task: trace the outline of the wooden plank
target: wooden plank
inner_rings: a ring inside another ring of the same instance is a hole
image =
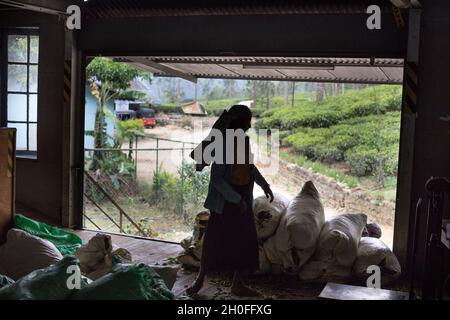
[[[0,128],[0,243],[3,243],[6,239],[7,231],[12,227],[15,210],[15,193],[16,159],[16,129],[10,128]]]
[[[332,283],[327,283],[326,287],[322,291],[318,297],[323,299],[342,300],[408,300],[408,293],[383,289],[379,289],[355,286],[342,284]]]
[[[111,235],[111,238],[114,245],[128,250],[132,255],[134,261],[150,264],[161,263],[166,259],[177,255],[182,249],[179,245],[155,241],[150,239],[139,239],[124,235]],[[84,230],[71,230],[86,242],[98,233],[102,233]]]

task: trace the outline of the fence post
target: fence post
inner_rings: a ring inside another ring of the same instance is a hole
[[[182,146],[182,159],[181,166],[181,179],[180,200],[180,217],[183,217],[184,207],[184,154],[185,144],[183,141]]]
[[[136,148],[135,155],[135,177],[137,181],[137,169],[138,153],[138,136],[136,136],[135,139],[135,150]]]
[[[159,199],[159,189],[160,187],[159,180],[160,182],[159,177],[159,138],[156,138],[156,166],[155,173],[157,179],[159,179],[155,181],[157,181],[156,190],[156,198]]]
[[[122,210],[119,210],[119,233],[123,233],[123,219]]]
[[[159,173],[159,138],[156,138],[156,174],[158,177]]]

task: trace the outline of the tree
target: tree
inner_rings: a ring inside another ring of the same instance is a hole
[[[124,63],[120,63],[114,62],[111,58],[101,57],[97,57],[91,61],[86,70],[92,93],[97,99],[97,106],[95,118],[94,135],[94,149],[103,148],[107,143],[105,113],[107,102],[125,92],[129,87],[130,82],[137,77],[142,77],[150,79],[149,75],[136,68]],[[93,163],[93,169],[99,168],[99,162],[102,158],[102,152],[94,152]]]
[[[268,81],[248,80],[247,83],[247,95],[252,95],[254,100],[255,104],[262,108],[267,108],[268,110],[271,106],[270,98],[274,95],[275,91],[275,86],[272,81]]]
[[[224,90],[224,94],[225,98],[234,98],[236,95],[236,80],[232,79],[225,79],[223,80]]]
[[[295,95],[296,83],[294,80],[292,83],[292,94],[291,103],[291,107],[294,107],[295,99]]]
[[[288,105],[289,91],[289,82],[285,81],[284,84],[284,106],[287,106]]]
[[[181,84],[181,80],[180,78],[176,78],[176,101],[178,102],[185,98],[185,93],[184,89]]]
[[[275,84],[271,81],[265,81],[264,86],[265,84],[266,100],[266,108],[269,109],[271,108],[271,98],[275,93]]]
[[[211,86],[212,81],[209,79],[201,79],[198,81],[198,85],[199,83],[201,89],[202,95],[204,98],[208,97],[209,94],[212,89],[212,84]]]
[[[177,86],[176,82],[174,78],[166,78],[163,80],[161,80],[164,90],[163,88],[163,93],[165,98],[168,99],[169,103],[173,103],[177,101],[178,97],[177,90]]]
[[[222,99],[223,97],[223,88],[217,85],[215,85],[208,93],[206,97],[209,100],[215,100]]]
[[[322,83],[316,83],[316,101],[317,103],[321,103],[323,101],[324,93],[324,84]]]
[[[133,141],[140,136],[144,136],[144,123],[139,119],[132,119],[125,121],[116,121],[116,134],[114,144],[115,148],[119,149],[122,147],[124,140],[128,140],[129,146],[128,158],[132,160],[132,153],[131,149],[133,149]]]

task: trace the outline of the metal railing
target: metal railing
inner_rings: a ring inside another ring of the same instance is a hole
[[[123,148],[119,149],[113,148],[85,148],[85,151],[94,153],[97,152],[134,152],[133,160],[135,165],[135,177],[138,178],[138,153],[143,152],[155,152],[155,164],[154,175],[158,175],[160,168],[160,153],[170,151],[181,151],[181,156],[184,160],[186,150],[190,152],[197,143],[157,137],[151,136],[146,136],[146,138],[155,140],[157,146],[150,148],[138,148],[138,144],[136,140],[135,148]],[[141,228],[138,222],[134,221],[132,217],[128,214],[125,211],[108,191],[88,172],[84,171],[85,176],[88,182],[90,183],[101,193],[102,197],[107,199],[119,213],[118,217],[120,221],[116,221],[118,216],[115,217],[102,207],[101,201],[96,200],[94,196],[85,191],[84,196],[98,211],[112,223],[112,227],[117,227],[120,233],[125,233],[124,228],[124,218],[138,231],[139,235],[147,236],[146,232]],[[180,185],[179,206],[179,216],[182,217],[184,212],[184,197],[183,193],[184,187],[184,169],[182,164],[180,170],[180,177],[179,181]],[[103,228],[97,223],[93,217],[88,215],[84,211],[84,216],[93,226],[99,230]],[[160,147],[160,142],[162,141],[173,142],[181,145],[180,147],[176,146],[172,147]]]
[[[123,233],[123,216],[138,230],[141,235],[145,236],[145,232],[139,226],[121,207],[100,185],[87,171],[84,171],[84,174],[87,179],[96,186],[96,187],[113,205],[119,212],[119,223],[116,222],[106,211],[102,209],[96,201],[86,192],[84,192],[84,196],[108,218],[113,224],[119,228],[120,233]],[[94,221],[85,214],[83,215],[95,226],[100,230],[102,229],[93,222]]]

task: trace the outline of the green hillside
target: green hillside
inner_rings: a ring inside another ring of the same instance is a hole
[[[255,128],[266,128],[279,129],[282,141],[291,148],[290,160],[294,155],[327,165],[331,168],[337,167],[336,164],[342,164],[344,173],[356,177],[372,177],[376,184],[384,187],[387,179],[395,178],[397,171],[400,125],[401,86],[382,86],[370,87],[360,90],[352,90],[338,96],[330,97],[319,105],[315,102],[302,101],[301,105],[271,109],[262,113],[261,119],[256,122]]]

